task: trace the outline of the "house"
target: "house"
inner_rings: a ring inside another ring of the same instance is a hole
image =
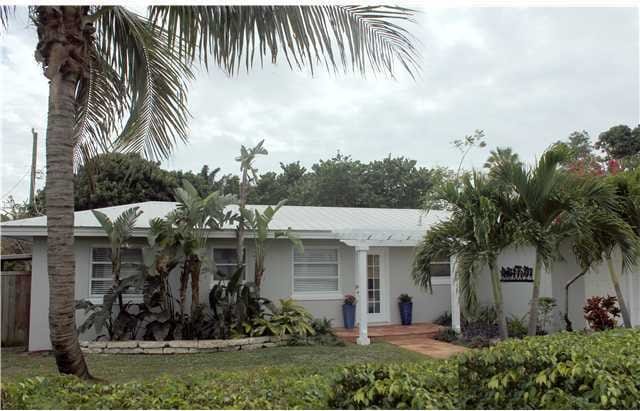
[[[432,293],[419,289],[414,283],[411,276],[414,249],[428,228],[449,215],[445,210],[426,213],[422,210],[289,206],[283,206],[269,226],[273,231],[291,229],[302,241],[305,251],[298,251],[286,238],[268,240],[262,295],[272,300],[294,298],[315,316],[333,319],[336,326],[342,326],[341,307],[345,294],[354,294],[358,297],[359,343],[368,345],[367,328],[369,324],[400,323],[397,297],[404,292],[413,295],[413,322],[430,322],[446,311],[452,311],[454,328],[459,328],[460,320],[457,288],[451,286],[455,257],[435,263]],[[110,285],[111,275],[107,239],[91,210],[75,212],[76,299],[89,299],[99,304]],[[2,236],[33,239],[33,252],[29,350],[50,349],[48,322],[47,233],[45,216],[1,223]],[[506,313],[520,317],[526,314],[531,292],[530,269],[534,261],[533,249],[525,247],[505,251],[498,261],[503,270],[503,289]],[[112,219],[128,208],[138,206],[143,213],[137,221],[132,239],[123,255],[123,275],[141,270],[142,258],[141,248],[146,244],[150,219],[164,217],[177,206],[172,202],[147,202],[100,209]],[[207,301],[208,288],[220,279],[216,273],[230,272],[236,264],[234,227],[229,225],[222,230],[208,232],[207,251],[217,267],[205,267],[200,277],[201,301]],[[571,286],[570,316],[576,329],[585,327],[581,308],[586,298],[592,295],[613,294],[606,267],[599,267]],[[554,325],[557,329],[562,326],[559,310],[564,304],[564,284],[579,271],[568,246],[562,253],[565,257],[542,275],[541,295],[552,296],[558,301]],[[635,325],[640,324],[640,274],[623,275],[624,287]],[[479,298],[482,303],[490,303],[492,299],[489,276],[486,269],[477,280]],[[246,241],[246,281],[252,281],[254,252],[250,233]],[[260,209],[266,206],[247,206]]]

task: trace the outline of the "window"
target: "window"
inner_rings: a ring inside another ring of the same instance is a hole
[[[237,268],[237,253],[235,248],[214,248],[213,253],[213,257],[215,265],[214,277],[214,281],[229,280]],[[242,279],[245,280],[245,272],[243,272]]]
[[[431,277],[450,277],[451,273],[450,262],[448,261],[434,261],[430,264],[431,272]]]
[[[305,248],[304,252],[294,249],[294,293],[330,293],[339,291],[339,276],[338,249],[334,248]]]
[[[112,277],[111,248],[93,248],[92,252],[90,288],[90,293],[92,297],[101,297],[108,292],[112,285]],[[120,278],[123,279],[130,276],[141,274],[143,269],[142,250],[139,248],[123,248],[121,251],[121,267]],[[142,293],[141,289],[130,288],[126,294],[131,294],[138,295]]]

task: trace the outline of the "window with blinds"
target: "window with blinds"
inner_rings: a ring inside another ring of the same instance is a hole
[[[225,280],[229,280],[236,271],[237,269],[237,250],[234,248],[213,248],[213,257],[215,265],[214,278],[215,281]],[[245,280],[246,270],[244,270],[242,274],[242,280]],[[243,269],[246,265],[243,261]]]
[[[295,249],[294,254],[294,293],[316,293],[335,292],[339,291],[339,276],[338,249],[334,248],[305,248],[303,252]]]
[[[111,248],[93,248],[92,251],[90,289],[90,293],[92,297],[101,297],[105,295],[112,285],[112,277]],[[121,265],[120,278],[123,279],[129,276],[141,274],[143,269],[142,249],[138,248],[123,248],[121,251]],[[138,295],[142,293],[141,289],[130,288],[125,294]]]

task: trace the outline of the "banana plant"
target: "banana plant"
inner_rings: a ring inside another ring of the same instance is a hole
[[[105,232],[109,240],[111,248],[112,282],[111,292],[120,286],[121,258],[121,250],[131,238],[137,219],[142,213],[137,206],[126,210],[122,213],[113,221],[105,214],[97,210],[91,210]],[[123,302],[122,293],[118,293],[117,297],[120,308],[123,308]]]
[[[270,233],[269,226],[276,214],[287,201],[282,199],[275,207],[267,206],[262,212],[255,208],[252,210],[240,209],[241,216],[248,228],[252,231],[254,240],[256,257],[255,258],[255,285],[258,296],[260,296],[260,290],[265,271],[265,261],[267,241],[272,233],[272,238],[279,238],[283,237],[289,239],[296,248],[301,251],[303,250],[302,241],[296,236],[295,236],[291,229],[274,231]]]

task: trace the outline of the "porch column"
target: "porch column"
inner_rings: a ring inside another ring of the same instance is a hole
[[[458,286],[456,278],[456,257],[451,255],[450,260],[450,265],[451,269],[450,278],[451,308],[452,329],[457,332],[461,332],[461,314],[459,297]]]
[[[359,335],[357,339],[357,344],[362,345],[369,345],[370,341],[368,337],[368,301],[367,268],[367,254],[369,247],[365,245],[359,245],[355,247],[356,255],[356,273],[357,271],[358,298],[357,305],[358,309]]]

